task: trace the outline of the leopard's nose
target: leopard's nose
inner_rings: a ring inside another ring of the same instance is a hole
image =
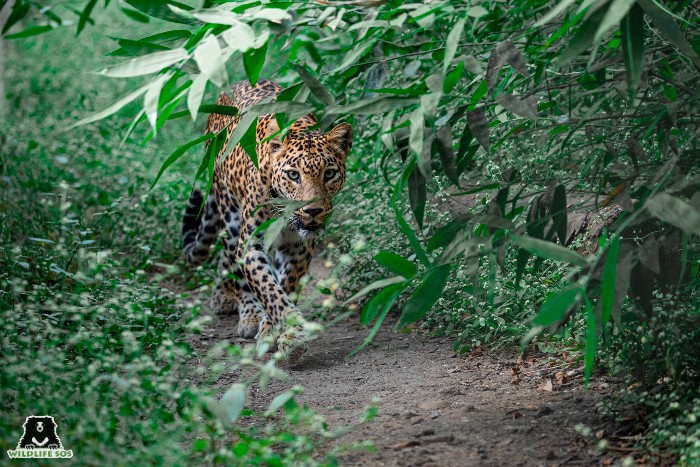
[[[313,219],[315,219],[319,214],[323,212],[323,208],[306,208],[302,210],[304,211],[303,212],[308,215]]]

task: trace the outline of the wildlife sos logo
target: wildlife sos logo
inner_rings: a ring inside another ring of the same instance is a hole
[[[72,458],[73,454],[72,450],[65,450],[58,435],[56,430],[57,426],[52,416],[28,416],[23,424],[24,432],[19,442],[16,449],[7,451],[9,457],[18,459],[29,458],[56,459],[63,459]]]

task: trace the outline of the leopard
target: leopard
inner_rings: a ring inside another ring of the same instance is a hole
[[[272,349],[277,349],[289,360],[298,361],[308,348],[309,333],[307,323],[292,298],[308,270],[319,232],[325,225],[333,210],[333,198],[343,187],[346,181],[346,159],[352,147],[353,131],[351,125],[345,122],[338,124],[327,132],[321,130],[314,112],[300,117],[289,126],[283,138],[275,114],[259,114],[255,131],[255,148],[257,156],[257,166],[239,142],[232,148],[227,148],[232,134],[240,122],[245,109],[260,103],[273,102],[283,90],[282,86],[270,80],[260,79],[253,86],[248,80],[233,84],[228,92],[222,92],[215,104],[242,109],[237,115],[209,114],[206,127],[206,133],[225,135],[224,143],[217,155],[210,190],[205,201],[203,192],[195,188],[191,193],[182,222],[183,255],[189,264],[197,266],[205,262],[217,238],[224,238],[216,277],[208,305],[218,315],[238,314],[237,335],[248,338],[253,337],[259,348],[263,343]],[[270,248],[266,250],[262,226],[280,217],[280,203],[286,200],[303,203],[290,216]]]

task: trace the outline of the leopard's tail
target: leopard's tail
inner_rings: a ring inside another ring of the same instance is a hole
[[[203,195],[200,190],[195,189],[190,196],[188,204],[184,214],[182,230],[183,254],[186,260],[193,265],[199,265],[203,263],[208,256],[211,246],[214,242],[220,227],[220,217],[215,194],[213,190],[209,195],[203,209],[202,210]]]

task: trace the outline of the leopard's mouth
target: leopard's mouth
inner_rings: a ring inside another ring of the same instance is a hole
[[[304,235],[315,234],[316,232],[324,227],[324,223],[312,222],[314,223],[304,223],[302,220],[293,215],[291,224],[300,234]]]

